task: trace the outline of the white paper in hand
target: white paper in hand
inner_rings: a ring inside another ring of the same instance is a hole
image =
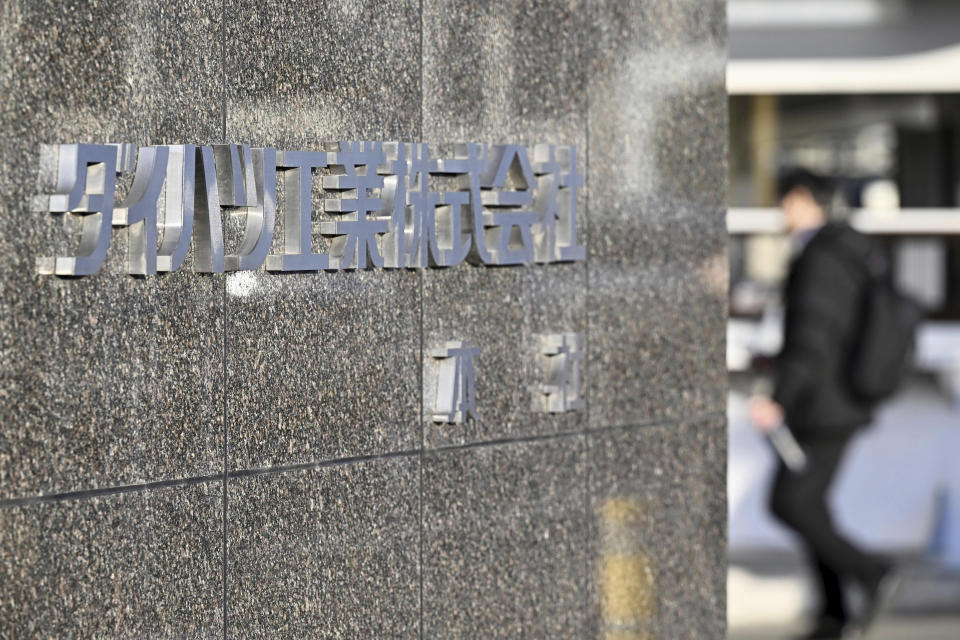
[[[767,435],[769,440],[780,457],[789,470],[795,473],[799,473],[805,470],[807,463],[807,457],[789,429],[785,424],[782,423]]]

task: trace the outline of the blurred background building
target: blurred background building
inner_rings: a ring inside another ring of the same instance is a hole
[[[780,167],[801,165],[836,178],[839,189],[834,209],[859,229],[882,238],[894,256],[897,283],[925,306],[930,315],[919,331],[914,376],[896,397],[881,408],[875,426],[861,435],[843,465],[832,499],[840,525],[868,547],[898,556],[908,569],[907,585],[874,638],[960,638],[960,3],[955,0],[729,0],[730,60],[727,76],[730,113],[730,314],[728,342],[730,446],[729,487],[730,530],[729,619],[732,638],[774,638],[799,625],[813,604],[792,537],[768,516],[766,499],[775,457],[746,421],[746,399],[770,374],[770,358],[778,352],[781,336],[780,288],[788,267],[789,247],[776,206],[777,174]]]

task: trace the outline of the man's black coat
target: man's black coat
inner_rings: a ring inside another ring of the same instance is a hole
[[[868,279],[866,260],[870,252],[870,240],[844,224],[828,224],[820,229],[793,262],[785,290],[784,344],[777,361],[777,380],[774,399],[784,407],[787,422],[798,438],[803,440],[844,438],[871,420],[870,408],[855,397],[849,389],[847,367],[863,322],[861,312]]]

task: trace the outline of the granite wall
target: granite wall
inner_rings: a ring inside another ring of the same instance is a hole
[[[704,639],[724,636],[725,530],[725,4],[720,0],[377,0],[141,0],[5,0],[0,26],[0,638],[81,637],[539,638]],[[51,216],[30,211],[41,143],[127,141],[143,144],[232,142],[296,149],[338,139],[461,141],[577,144],[587,172],[578,212],[589,255],[585,262],[524,267],[283,274],[197,274],[189,268],[146,279],[123,276],[123,245],[117,232],[99,275],[75,279],[36,275],[33,259],[63,245],[64,232]],[[586,339],[585,410],[556,416],[532,412],[527,389],[534,374],[526,353],[540,332],[579,331]],[[479,419],[459,425],[434,425],[421,387],[426,351],[451,338],[481,346],[476,366]]]

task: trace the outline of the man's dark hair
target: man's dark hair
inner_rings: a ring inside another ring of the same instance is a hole
[[[803,168],[791,168],[781,172],[778,182],[778,196],[781,200],[794,189],[805,188],[819,205],[826,209],[831,204],[834,188],[832,182],[825,177]]]

